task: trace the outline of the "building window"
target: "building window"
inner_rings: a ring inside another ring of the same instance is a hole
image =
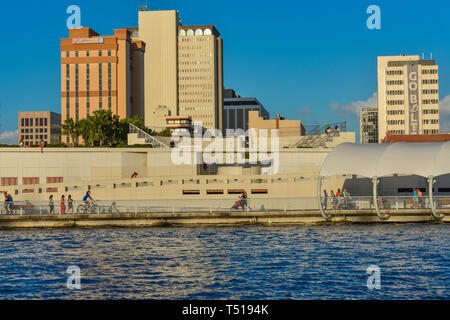
[[[101,110],[103,106],[102,105],[102,100],[103,94],[102,89],[103,91],[102,80],[102,65],[103,64],[99,63],[99,72],[98,70],[99,76],[99,110]],[[100,50],[99,52],[101,52]]]
[[[75,57],[78,57],[78,51],[75,51]]]
[[[108,56],[111,56],[111,50],[108,50]]]
[[[86,111],[88,117],[90,113],[90,65],[88,64],[86,64]]]
[[[78,120],[79,118],[79,65],[77,64],[75,64],[75,119]]]
[[[112,87],[111,89],[112,84],[111,80],[111,63],[108,63],[108,109],[111,110],[111,93]]]
[[[90,55],[90,53],[88,49],[86,52],[86,57],[89,57]]]
[[[98,52],[99,57],[103,56],[102,55],[102,51],[100,49]]]
[[[70,117],[70,65],[68,64],[66,64],[66,119],[69,119]],[[43,119],[41,118],[40,118],[40,124],[42,127],[43,123]]]

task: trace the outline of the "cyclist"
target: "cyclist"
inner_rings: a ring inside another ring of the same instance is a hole
[[[94,200],[91,196],[91,191],[87,191],[84,197],[83,196],[83,200],[85,204],[86,212],[88,212],[90,205],[90,200]]]

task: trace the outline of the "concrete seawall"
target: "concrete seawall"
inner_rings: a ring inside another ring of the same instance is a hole
[[[384,211],[392,216],[386,220],[380,220],[372,210],[361,211],[341,211],[334,214],[331,222],[326,222],[318,211],[310,211],[300,211],[244,212],[204,213],[148,213],[108,214],[46,215],[0,216],[0,228],[51,228],[86,227],[140,227],[163,226],[187,226],[210,225],[271,225],[294,224],[304,225],[319,224],[362,223],[450,223],[450,210],[438,210],[447,216],[440,221],[435,221],[428,210],[416,210],[408,212],[402,211]]]

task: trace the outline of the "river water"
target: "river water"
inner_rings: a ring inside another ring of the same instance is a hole
[[[450,226],[433,224],[408,225],[378,225],[315,226],[285,226],[189,227],[58,229],[0,230],[0,299],[450,299]],[[80,267],[81,290],[67,289],[67,268],[73,265]],[[367,289],[368,265],[377,265],[380,269],[380,289]]]

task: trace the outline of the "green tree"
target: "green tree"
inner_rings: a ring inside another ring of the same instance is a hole
[[[76,140],[80,134],[79,126],[78,125],[72,118],[69,118],[65,120],[63,124],[61,124],[62,134],[70,136],[72,142],[72,146],[74,146]]]

